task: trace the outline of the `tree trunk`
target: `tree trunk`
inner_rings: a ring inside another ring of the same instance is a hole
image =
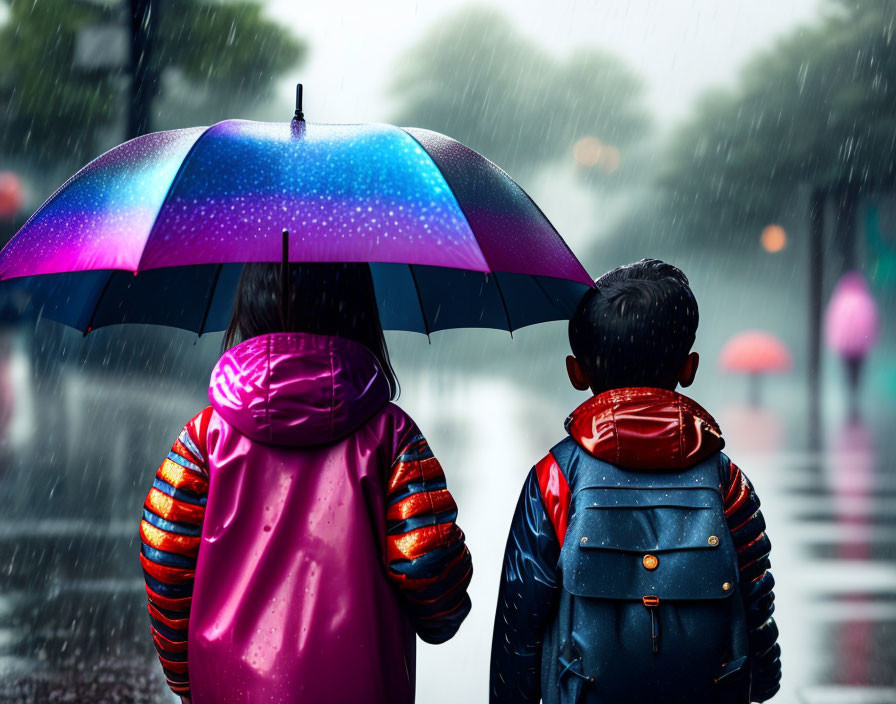
[[[836,242],[839,259],[836,276],[837,280],[843,273],[857,268],[857,237],[859,194],[857,185],[850,183],[845,183],[837,191]]]
[[[808,378],[808,444],[811,451],[821,450],[821,386],[820,381],[822,348],[821,343],[823,281],[824,269],[824,212],[827,192],[823,189],[818,188],[812,191],[810,202],[809,262],[808,271]]]

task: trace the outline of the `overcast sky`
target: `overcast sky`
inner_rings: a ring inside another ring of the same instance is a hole
[[[520,29],[559,53],[590,43],[619,54],[647,80],[650,106],[664,126],[685,115],[695,96],[709,86],[730,82],[747,57],[798,25],[809,23],[819,12],[820,0],[665,0],[550,0],[490,0],[479,4],[500,7]],[[383,96],[395,59],[435,23],[471,4],[468,0],[328,0],[324,2],[297,2],[293,0],[268,0],[268,12],[310,42],[311,53],[303,68],[283,83],[283,100],[289,101],[289,83],[300,81],[306,85],[306,114],[310,120],[351,122],[388,119],[389,107]]]

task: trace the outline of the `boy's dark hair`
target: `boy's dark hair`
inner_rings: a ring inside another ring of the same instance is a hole
[[[656,259],[643,259],[638,262],[617,268],[601,276],[582,298],[569,324],[569,339],[572,350],[596,392],[618,388],[643,386],[674,389],[680,372],[694,343],[699,317],[697,303],[684,273],[676,267]]]
[[[391,399],[397,396],[399,388],[381,325],[372,277],[368,263],[292,263],[288,265],[290,302],[286,321],[281,316],[281,276],[279,263],[246,263],[243,268],[236,292],[232,317],[225,334],[223,344],[225,349],[237,343],[260,335],[279,332],[301,332],[347,338],[366,346],[376,357],[389,384]]]

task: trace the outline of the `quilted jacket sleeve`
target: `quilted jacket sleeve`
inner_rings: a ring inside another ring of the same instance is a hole
[[[152,636],[168,685],[177,694],[189,697],[187,638],[194,577],[208,490],[208,475],[205,444],[205,432],[211,412],[210,407],[191,420],[182,431],[156,473],[153,483],[144,503],[140,529],[141,547],[140,560],[143,568]]]
[[[763,702],[771,698],[780,688],[781,671],[780,648],[777,642],[778,631],[774,618],[774,579],[770,570],[769,556],[771,547],[757,494],[748,478],[734,463],[730,463],[729,485],[725,500],[725,516],[738,554],[741,588],[746,608],[752,675],[752,701]]]
[[[414,427],[404,436],[392,465],[387,487],[386,542],[387,575],[401,595],[407,611],[420,638],[429,643],[440,643],[448,640],[455,634],[471,609],[467,588],[472,576],[472,560],[463,533],[456,523],[457,507],[447,487],[444,473],[423,435]]]

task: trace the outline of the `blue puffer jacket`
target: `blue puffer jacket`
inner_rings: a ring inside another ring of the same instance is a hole
[[[677,393],[659,389],[636,388],[615,390],[593,397],[573,412],[566,424],[570,439],[583,451],[573,451],[578,459],[568,464],[549,454],[529,472],[515,513],[505,553],[492,646],[490,697],[491,703],[530,703],[558,701],[557,681],[542,681],[542,652],[555,629],[562,593],[561,551],[571,519],[571,499],[575,494],[582,471],[576,464],[592,458],[622,471],[641,474],[688,472],[699,464],[718,468],[716,485],[723,497],[725,519],[736,554],[740,581],[736,586],[746,612],[749,670],[752,680],[751,701],[763,702],[778,692],[781,670],[777,628],[773,619],[774,581],[769,569],[770,544],[754,488],[742,471],[720,452],[724,445],[718,425],[700,405]]]

